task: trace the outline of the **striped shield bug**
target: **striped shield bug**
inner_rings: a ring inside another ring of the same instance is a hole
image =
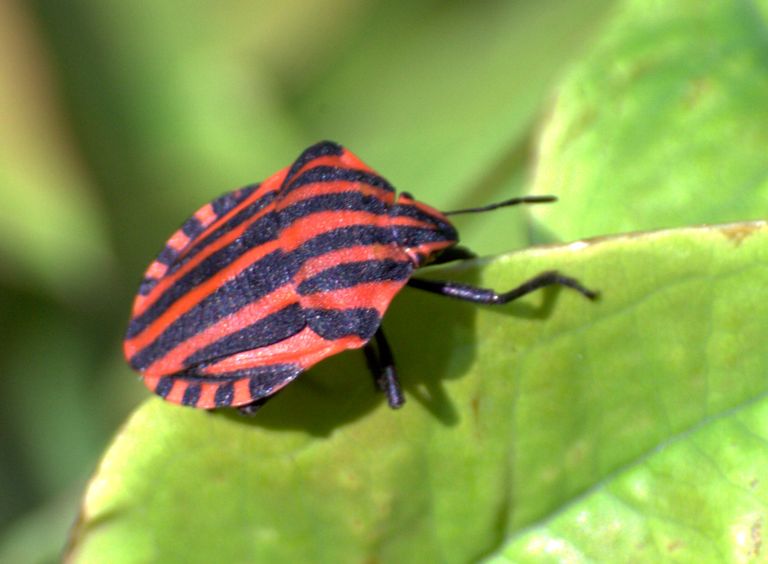
[[[146,387],[170,402],[200,408],[237,407],[244,413],[252,413],[313,364],[344,350],[362,348],[378,389],[386,394],[390,407],[399,408],[404,402],[391,349],[381,328],[381,319],[395,295],[405,286],[480,304],[505,304],[546,286],[561,284],[593,300],[597,295],[572,278],[553,271],[544,272],[505,293],[461,283],[413,278],[412,273],[421,266],[471,258],[474,254],[458,245],[458,233],[446,217],[453,214],[487,211],[512,205],[555,201],[549,196],[515,198],[484,207],[442,213],[402,192],[398,197],[390,184],[342,146],[325,141],[306,149],[293,164],[261,182],[228,193],[202,207],[173,234],[155,261],[149,265],[136,297],[124,343],[124,353],[131,366],[142,374]]]

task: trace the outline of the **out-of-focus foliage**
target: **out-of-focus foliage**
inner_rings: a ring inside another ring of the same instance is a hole
[[[444,208],[507,197],[519,191],[529,165],[530,134],[557,78],[591,37],[610,0],[463,3],[447,1],[363,0],[220,2],[161,0],[154,2],[11,0],[0,3],[0,334],[0,366],[4,384],[0,436],[0,561],[19,562],[55,559],[77,510],[75,500],[113,430],[147,393],[121,361],[120,342],[132,296],[144,268],[168,236],[194,208],[225,191],[260,179],[289,163],[305,146],[326,137],[346,144],[398,186]],[[486,225],[468,217],[462,224],[464,237],[485,254],[524,246],[527,234],[522,212],[510,212]]]

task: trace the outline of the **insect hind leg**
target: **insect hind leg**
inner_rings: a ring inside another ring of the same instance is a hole
[[[389,406],[394,409],[401,408],[405,401],[396,371],[392,350],[380,326],[374,335],[378,353],[371,342],[367,343],[363,349],[368,367],[372,374],[376,388],[386,394]]]

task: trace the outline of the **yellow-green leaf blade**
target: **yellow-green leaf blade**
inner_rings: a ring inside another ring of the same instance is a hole
[[[759,222],[631,235],[563,246],[535,248],[474,265],[437,270],[430,274],[506,289],[544,270],[557,268],[602,291],[602,300],[593,304],[573,292],[544,292],[503,308],[479,307],[404,290],[385,321],[409,400],[401,411],[392,413],[375,393],[361,358],[353,353],[332,358],[291,385],[252,420],[176,407],[154,398],[139,409],[108,451],[86,495],[72,553],[79,562],[183,559],[189,561],[250,559],[280,561],[467,561],[490,555],[528,534],[526,529],[562,513],[623,470],[641,467],[657,448],[674,443],[696,448],[691,431],[764,396],[768,363],[764,349],[768,307],[761,291],[768,281],[768,225]],[[727,532],[740,523],[703,519],[699,534],[713,550],[727,553]],[[684,497],[689,480],[660,473],[659,494]],[[718,512],[723,500],[702,490],[695,508]],[[593,551],[612,538],[608,526],[588,538]],[[637,531],[655,518],[652,510],[640,514]],[[760,463],[745,450],[743,467]]]
[[[768,97],[768,40],[765,31],[768,18],[768,3],[721,0],[702,2],[692,0],[662,3],[643,0],[625,0],[589,55],[577,64],[560,87],[556,107],[543,132],[534,192],[560,194],[561,204],[537,209],[547,228],[563,240],[614,233],[711,223],[765,218],[768,195],[768,154],[763,149],[768,142],[768,106],[761,102]]]

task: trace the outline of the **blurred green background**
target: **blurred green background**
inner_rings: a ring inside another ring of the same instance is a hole
[[[263,178],[290,163],[305,146],[326,137],[343,143],[399,187],[443,209],[507,197],[520,190],[529,175],[537,125],[550,106],[553,84],[593,36],[611,3],[607,0],[486,1],[324,0],[118,2],[114,0],[7,0],[0,4],[0,273],[0,367],[5,385],[0,412],[0,559],[54,560],[60,552],[85,482],[115,429],[148,393],[123,363],[119,345],[134,291],[144,269],[171,232],[197,207],[223,192]],[[481,222],[468,217],[461,228],[466,241],[485,254],[511,249],[528,238],[521,225],[506,216]]]

